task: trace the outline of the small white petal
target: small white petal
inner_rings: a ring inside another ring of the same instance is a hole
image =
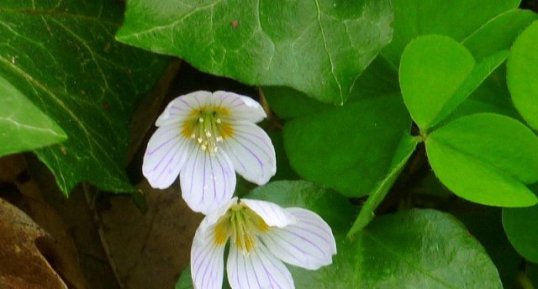
[[[224,272],[224,245],[216,245],[210,235],[213,226],[208,225],[208,222],[204,219],[196,232],[191,249],[191,275],[195,288],[221,289],[222,287]]]
[[[150,139],[144,156],[142,170],[150,185],[154,188],[164,189],[169,187],[176,179],[187,157],[189,151],[190,145],[180,134],[179,130],[176,125],[166,125],[158,128]]]
[[[262,120],[267,116],[262,106],[256,101],[249,97],[243,96],[235,93],[222,91],[216,91],[213,95],[213,104],[227,108],[231,113],[232,119],[243,120],[256,123]]]
[[[241,199],[240,202],[243,203],[261,217],[268,226],[282,228],[295,223],[297,221],[295,217],[284,209],[277,205],[273,203],[265,201],[259,200],[245,199]]]
[[[276,157],[274,147],[269,137],[264,130],[254,124],[245,122],[232,122],[234,133],[233,137],[226,139],[223,143],[223,148],[227,153],[234,164],[235,170],[247,180],[260,185],[267,183],[272,176],[276,173]]]
[[[264,243],[271,252],[286,263],[312,270],[316,270],[323,266],[328,265],[332,263],[332,257],[336,252],[336,246],[334,237],[329,226],[323,219],[313,212],[300,208],[288,208],[287,211],[296,217],[297,222],[284,228],[274,229],[265,234],[260,235]]]
[[[230,250],[227,263],[227,268],[228,280],[232,289],[295,289],[292,277],[289,271],[281,261],[275,258],[264,246],[260,244],[254,248],[254,250],[247,254],[244,254],[243,251],[238,250],[236,246],[230,246]]]
[[[198,91],[177,97],[170,102],[167,106],[163,112],[158,118],[156,122],[156,126],[160,126],[170,124],[178,123],[182,121],[187,117],[195,110],[205,105],[210,101],[211,93],[207,91]]]
[[[235,189],[236,182],[236,178],[232,163],[223,151],[219,151],[213,154],[198,148],[190,155],[181,171],[180,178],[181,189],[183,198],[192,210],[206,214],[210,213],[225,204],[232,196]]]

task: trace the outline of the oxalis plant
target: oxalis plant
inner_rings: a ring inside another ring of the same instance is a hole
[[[177,279],[175,289],[318,288],[448,288],[455,289],[538,288],[538,18],[536,1],[500,0],[309,0],[293,1],[171,0],[85,1],[5,0],[0,5],[0,157],[30,151],[53,173],[57,185],[67,198],[78,183],[89,184],[101,193],[130,193],[139,204],[146,193],[127,176],[127,166],[158,192],[172,188],[191,210],[204,216],[192,238],[189,263]],[[174,82],[194,82],[193,89],[176,93]],[[9,282],[9,267],[0,267],[0,288]]]

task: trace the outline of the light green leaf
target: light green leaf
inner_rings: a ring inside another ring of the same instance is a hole
[[[507,77],[508,85],[514,104],[517,109],[533,129],[538,129],[538,84],[536,81],[538,78],[538,56],[536,52],[538,49],[538,21],[535,21],[520,35],[513,45],[511,54],[507,66]]]
[[[351,238],[369,224],[375,218],[375,210],[383,200],[398,177],[413,153],[418,143],[418,139],[410,136],[411,135],[404,135],[395,153],[387,175],[376,185],[374,190],[369,195],[367,200],[361,208],[360,212],[348,233],[346,237]]]
[[[402,137],[410,128],[410,120],[399,95],[389,95],[373,98],[366,98],[351,102],[340,108],[336,108],[322,112],[318,114],[295,119],[286,124],[284,130],[284,144],[291,165],[299,175],[306,179],[335,189],[348,196],[362,196],[370,193],[379,181],[385,178]]]
[[[472,55],[465,47],[449,37],[436,35],[420,37],[409,43],[402,55],[400,66],[400,85],[404,101],[413,119],[422,130],[426,130],[435,124],[443,110],[452,110],[446,107],[451,101],[459,87],[463,84],[474,68],[475,62]]]
[[[157,52],[180,57],[202,71],[233,78],[248,84],[270,86],[289,86],[321,101],[342,104],[348,97],[357,78],[383,47],[391,41],[393,15],[390,0],[368,0],[346,1],[327,0],[305,1],[281,1],[277,3],[264,1],[224,1],[216,0],[200,2],[181,0],[130,0],[128,4],[124,25],[117,35],[117,39],[125,43]]]
[[[400,61],[400,55],[408,43],[412,40],[421,35],[436,34],[446,35],[458,41],[463,41],[483,26],[486,26],[490,20],[503,13],[517,8],[520,4],[520,0],[456,0],[449,1],[441,0],[432,0],[428,1],[418,0],[393,0],[395,18],[394,25],[394,35],[393,40],[381,53],[397,68]],[[503,26],[501,32],[506,31]]]
[[[495,17],[463,40],[462,44],[466,46],[473,55],[477,61],[481,61],[482,59],[502,50],[508,50],[512,45],[514,41],[520,33],[522,31],[536,19],[538,18],[537,14],[529,10],[514,9],[506,12]]]
[[[153,84],[166,64],[166,60],[116,43],[113,36],[121,21],[122,5],[117,2],[104,0],[88,1],[63,1],[57,2],[8,0],[0,3],[0,36],[4,44],[0,50],[0,75],[63,129],[69,138],[65,143],[37,150],[36,154],[54,173],[61,189],[67,194],[79,181],[88,181],[106,190],[117,191],[133,190],[124,172],[128,133],[128,124],[135,104]]]
[[[30,102],[30,101],[8,82],[0,76],[0,157],[9,154],[30,150],[60,142],[65,141],[67,137],[64,131],[53,121]]]
[[[525,185],[538,181],[538,137],[529,129],[517,121],[508,117],[494,114],[484,113],[462,117],[438,129],[428,136],[426,140],[426,147],[429,161],[435,173],[442,183],[459,196],[465,199],[482,204],[495,206],[512,207],[533,206],[538,199]]]
[[[527,208],[507,208],[503,209],[503,226],[507,236],[511,243],[519,254],[534,263],[538,263],[538,205]],[[533,187],[535,193],[538,192],[538,184]]]

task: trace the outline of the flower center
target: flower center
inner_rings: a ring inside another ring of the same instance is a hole
[[[249,208],[242,204],[236,204],[231,207],[226,214],[219,219],[214,229],[214,243],[218,245],[224,245],[229,237],[231,237],[233,243],[240,249],[247,253],[249,253],[254,248],[256,240],[256,235],[268,232],[270,228],[261,217]]]
[[[233,136],[233,129],[230,123],[226,121],[230,113],[228,109],[222,107],[206,106],[192,111],[187,120],[183,123],[182,130],[182,134],[184,137],[193,139],[200,147],[203,151],[207,151],[211,153],[216,153],[218,149],[218,144],[224,140]]]

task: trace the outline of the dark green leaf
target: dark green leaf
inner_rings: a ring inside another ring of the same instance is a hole
[[[394,154],[394,156],[388,172],[384,179],[381,180],[376,186],[362,207],[359,214],[347,235],[350,238],[369,224],[375,215],[375,210],[385,197],[394,183],[410,157],[415,150],[418,140],[408,135],[404,135],[400,144]]]
[[[440,128],[427,137],[426,142],[427,155],[434,171],[443,184],[456,194],[465,199],[482,204],[509,207],[533,206],[538,199],[525,185],[538,181],[538,137],[529,129],[517,121],[508,117],[494,114],[483,113],[462,117]]]
[[[538,264],[538,205],[527,208],[505,208],[503,211],[503,225],[508,238],[516,250],[524,257],[530,261]],[[538,192],[538,185],[534,185],[533,188],[535,192]]]
[[[457,90],[465,81],[471,73],[475,65],[474,58],[465,47],[449,37],[436,35],[420,37],[409,43],[402,55],[399,72],[401,89],[404,101],[413,119],[421,129],[425,131],[437,123],[443,110],[451,111],[458,103],[452,101]],[[450,108],[446,108],[448,104],[452,104]]]
[[[63,1],[57,2],[8,0],[0,3],[0,36],[4,44],[0,52],[0,75],[24,95],[64,130],[69,138],[65,143],[37,150],[37,155],[53,171],[62,190],[67,193],[80,181],[88,181],[106,190],[123,191],[132,189],[123,170],[128,138],[128,123],[136,102],[153,84],[164,67],[165,60],[116,43],[113,36],[121,21],[122,8],[120,3],[106,0],[86,1]]]
[[[523,117],[533,128],[538,129],[538,85],[535,84],[538,77],[538,55],[536,52],[538,48],[538,21],[536,21],[526,29],[518,38],[515,42],[512,48],[512,52],[507,65],[507,74],[508,86],[510,90],[514,104]]]
[[[400,56],[406,45],[417,36],[431,34],[439,34],[448,36],[458,41],[463,41],[483,26],[487,25],[489,21],[498,15],[518,7],[521,0],[454,0],[450,1],[440,0],[422,1],[424,0],[393,0],[394,12],[394,34],[393,41],[381,52],[387,59],[397,67],[400,59]],[[505,27],[502,27],[501,31],[505,32]]]
[[[306,179],[335,189],[349,196],[362,196],[370,193],[374,188],[387,174],[393,160],[393,156],[404,134],[408,133],[410,126],[410,120],[399,95],[388,95],[379,97],[359,99],[355,102],[351,102],[340,108],[331,109],[318,114],[296,119],[287,123],[284,129],[284,144],[291,164],[298,174]]]
[[[264,87],[263,89],[264,95],[268,102],[272,111],[280,118],[285,120],[309,115],[332,108],[333,106],[323,103],[309,97],[305,94],[288,87]]]
[[[285,120],[309,115],[333,108],[335,106],[322,103],[313,99],[302,93],[290,88],[282,87],[263,87],[264,94],[273,112],[281,118]],[[356,101],[366,97],[374,97],[384,95],[400,93],[397,73],[383,57],[377,57],[359,77],[348,100],[350,102]]]
[[[462,200],[453,202],[449,205],[455,209],[449,209],[465,226],[469,231],[472,236],[476,238],[485,249],[496,266],[505,288],[511,288],[519,272],[521,263],[521,257],[513,248],[504,232],[502,222],[502,208],[483,206],[474,204]]]
[[[368,0],[346,1],[325,0],[307,1],[281,1],[277,3],[262,1],[222,1],[216,0],[201,2],[170,0],[155,1],[151,0],[130,0],[128,4],[125,23],[117,36],[120,41],[156,52],[179,56],[203,71],[233,78],[249,84],[272,86],[289,86],[321,101],[342,104],[348,97],[357,78],[379,52],[392,38],[392,8],[389,0]]]
[[[60,142],[65,141],[67,137],[64,131],[53,121],[35,106],[21,93],[8,82],[0,76],[0,157],[5,155],[34,149]]]
[[[351,284],[356,288],[408,288],[449,289],[500,289],[502,286],[496,269],[480,245],[456,219],[447,214],[429,210],[415,210],[377,218],[365,229],[356,235],[355,241],[347,240],[339,230],[334,230],[335,222],[339,219],[334,215],[340,215],[340,219],[345,225],[351,216],[344,202],[335,200],[335,195],[303,182],[279,182],[255,189],[249,197],[272,201],[285,207],[300,206],[317,212],[330,223],[337,238],[337,254],[333,259],[333,264],[316,271],[309,271],[290,266],[297,289],[349,289]]]

